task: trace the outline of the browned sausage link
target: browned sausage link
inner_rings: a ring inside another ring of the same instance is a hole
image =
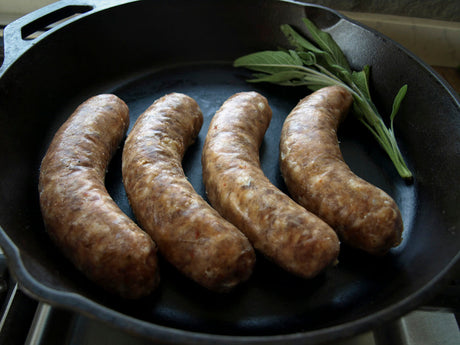
[[[78,107],[72,115],[61,127],[55,135],[41,164],[39,184],[40,202],[43,218],[50,236],[77,267],[91,279],[109,291],[127,298],[137,298],[151,293],[158,283],[156,247],[152,239],[121,211],[109,195],[104,185],[106,169],[111,157],[121,141],[129,125],[128,108],[124,102],[114,95],[100,95],[91,98]]]
[[[197,103],[191,98],[183,94],[173,93],[160,98],[143,113],[136,122],[126,141],[123,153],[123,178],[132,208],[139,222],[157,243],[161,254],[180,271],[203,286],[215,291],[227,291],[250,276],[255,260],[255,253],[247,238],[232,225],[226,221],[197,193],[185,176],[181,163],[186,150],[196,138],[203,123],[202,113]]]
[[[337,231],[342,241],[373,254],[382,254],[400,243],[403,226],[399,210],[393,199],[380,189],[358,177],[351,171],[344,161],[340,149],[337,136],[338,125],[346,115],[352,103],[352,95],[339,85],[322,89],[308,96],[299,102],[286,119],[282,131],[280,145],[280,163],[283,177],[293,198],[309,210],[320,216]]]
[[[307,278],[313,277],[327,266],[336,262],[339,250],[339,242],[336,234],[328,225],[296,203],[272,184],[261,170],[259,158],[259,149],[270,121],[272,113],[265,97],[255,92],[244,92],[231,96],[216,113],[210,125],[203,149],[202,157],[203,175],[208,197],[212,205],[227,219],[238,227],[247,236],[254,246],[269,258],[285,269],[297,275]]]

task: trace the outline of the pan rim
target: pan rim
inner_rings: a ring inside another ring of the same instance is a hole
[[[230,345],[245,344],[276,344],[295,345],[300,340],[307,340],[316,343],[341,340],[371,330],[382,323],[388,322],[404,315],[419,306],[430,297],[434,297],[445,281],[460,263],[460,252],[455,255],[446,266],[425,285],[405,298],[377,312],[346,322],[336,325],[303,332],[296,332],[284,334],[268,335],[231,335],[197,332],[165,326],[138,319],[107,307],[77,293],[60,291],[43,285],[30,274],[25,267],[18,249],[0,225],[0,246],[6,255],[9,269],[22,291],[32,298],[53,306],[65,308],[91,318],[95,318],[109,325],[115,326],[124,331],[133,332],[133,326],[136,326],[135,334],[154,340],[168,342],[174,335],[174,343],[195,341],[205,345],[219,343]]]

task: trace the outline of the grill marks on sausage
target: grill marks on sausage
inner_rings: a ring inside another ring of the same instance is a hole
[[[227,291],[249,278],[255,261],[255,254],[247,238],[231,224],[223,219],[202,197],[197,194],[185,175],[181,164],[185,151],[195,139],[203,123],[201,110],[193,99],[183,94],[172,93],[157,100],[142,114],[136,122],[126,141],[123,153],[123,179],[131,206],[140,224],[158,244],[159,250],[165,258],[183,273],[198,283],[212,290]]]
[[[315,276],[326,267],[336,262],[339,249],[339,242],[335,233],[327,224],[297,204],[273,185],[261,170],[259,158],[259,149],[271,119],[271,110],[266,99],[256,92],[243,92],[230,97],[215,114],[209,127],[202,154],[203,177],[208,198],[213,206],[228,220],[237,226],[249,239],[256,249],[285,269],[297,275],[307,278]]]
[[[39,182],[40,205],[47,232],[60,249],[84,274],[110,292],[126,298],[139,298],[152,292],[157,285],[159,280],[157,265],[156,246],[152,239],[121,211],[109,195],[104,185],[104,181],[107,165],[126,132],[129,124],[129,111],[125,103],[114,95],[100,95],[91,98],[78,107],[75,111],[56,133],[41,164]]]
[[[337,130],[340,123],[345,118],[353,101],[350,93],[341,87],[335,86],[321,89],[301,100],[285,120],[280,139],[280,167],[288,189],[293,198],[307,209],[318,215],[334,228],[344,242],[373,254],[384,254],[392,247],[400,244],[403,226],[400,212],[394,200],[383,191],[355,175],[343,160],[337,137]]]

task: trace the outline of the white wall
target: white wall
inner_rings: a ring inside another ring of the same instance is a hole
[[[5,25],[14,20],[22,16],[35,10],[45,6],[51,3],[56,2],[56,0],[0,0],[0,25]]]
[[[0,14],[25,14],[42,7],[48,4],[55,2],[57,0],[0,0]]]

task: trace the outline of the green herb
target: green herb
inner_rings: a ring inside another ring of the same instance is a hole
[[[266,82],[288,86],[295,86],[306,85],[310,90],[315,91],[326,86],[339,85],[345,88],[352,94],[354,99],[353,108],[354,115],[368,128],[391,159],[401,177],[411,179],[412,175],[402,156],[395,137],[393,122],[407,91],[407,85],[402,86],[394,100],[392,112],[390,116],[390,128],[386,126],[376,107],[372,102],[369,87],[370,66],[365,65],[362,71],[353,71],[341,49],[329,34],[319,29],[309,20],[305,18],[303,20],[311,36],[316,44],[312,43],[298,33],[289,25],[282,25],[281,29],[294,49],[273,51],[261,51],[238,58],[234,62],[234,67],[244,67],[256,72],[250,82]]]

